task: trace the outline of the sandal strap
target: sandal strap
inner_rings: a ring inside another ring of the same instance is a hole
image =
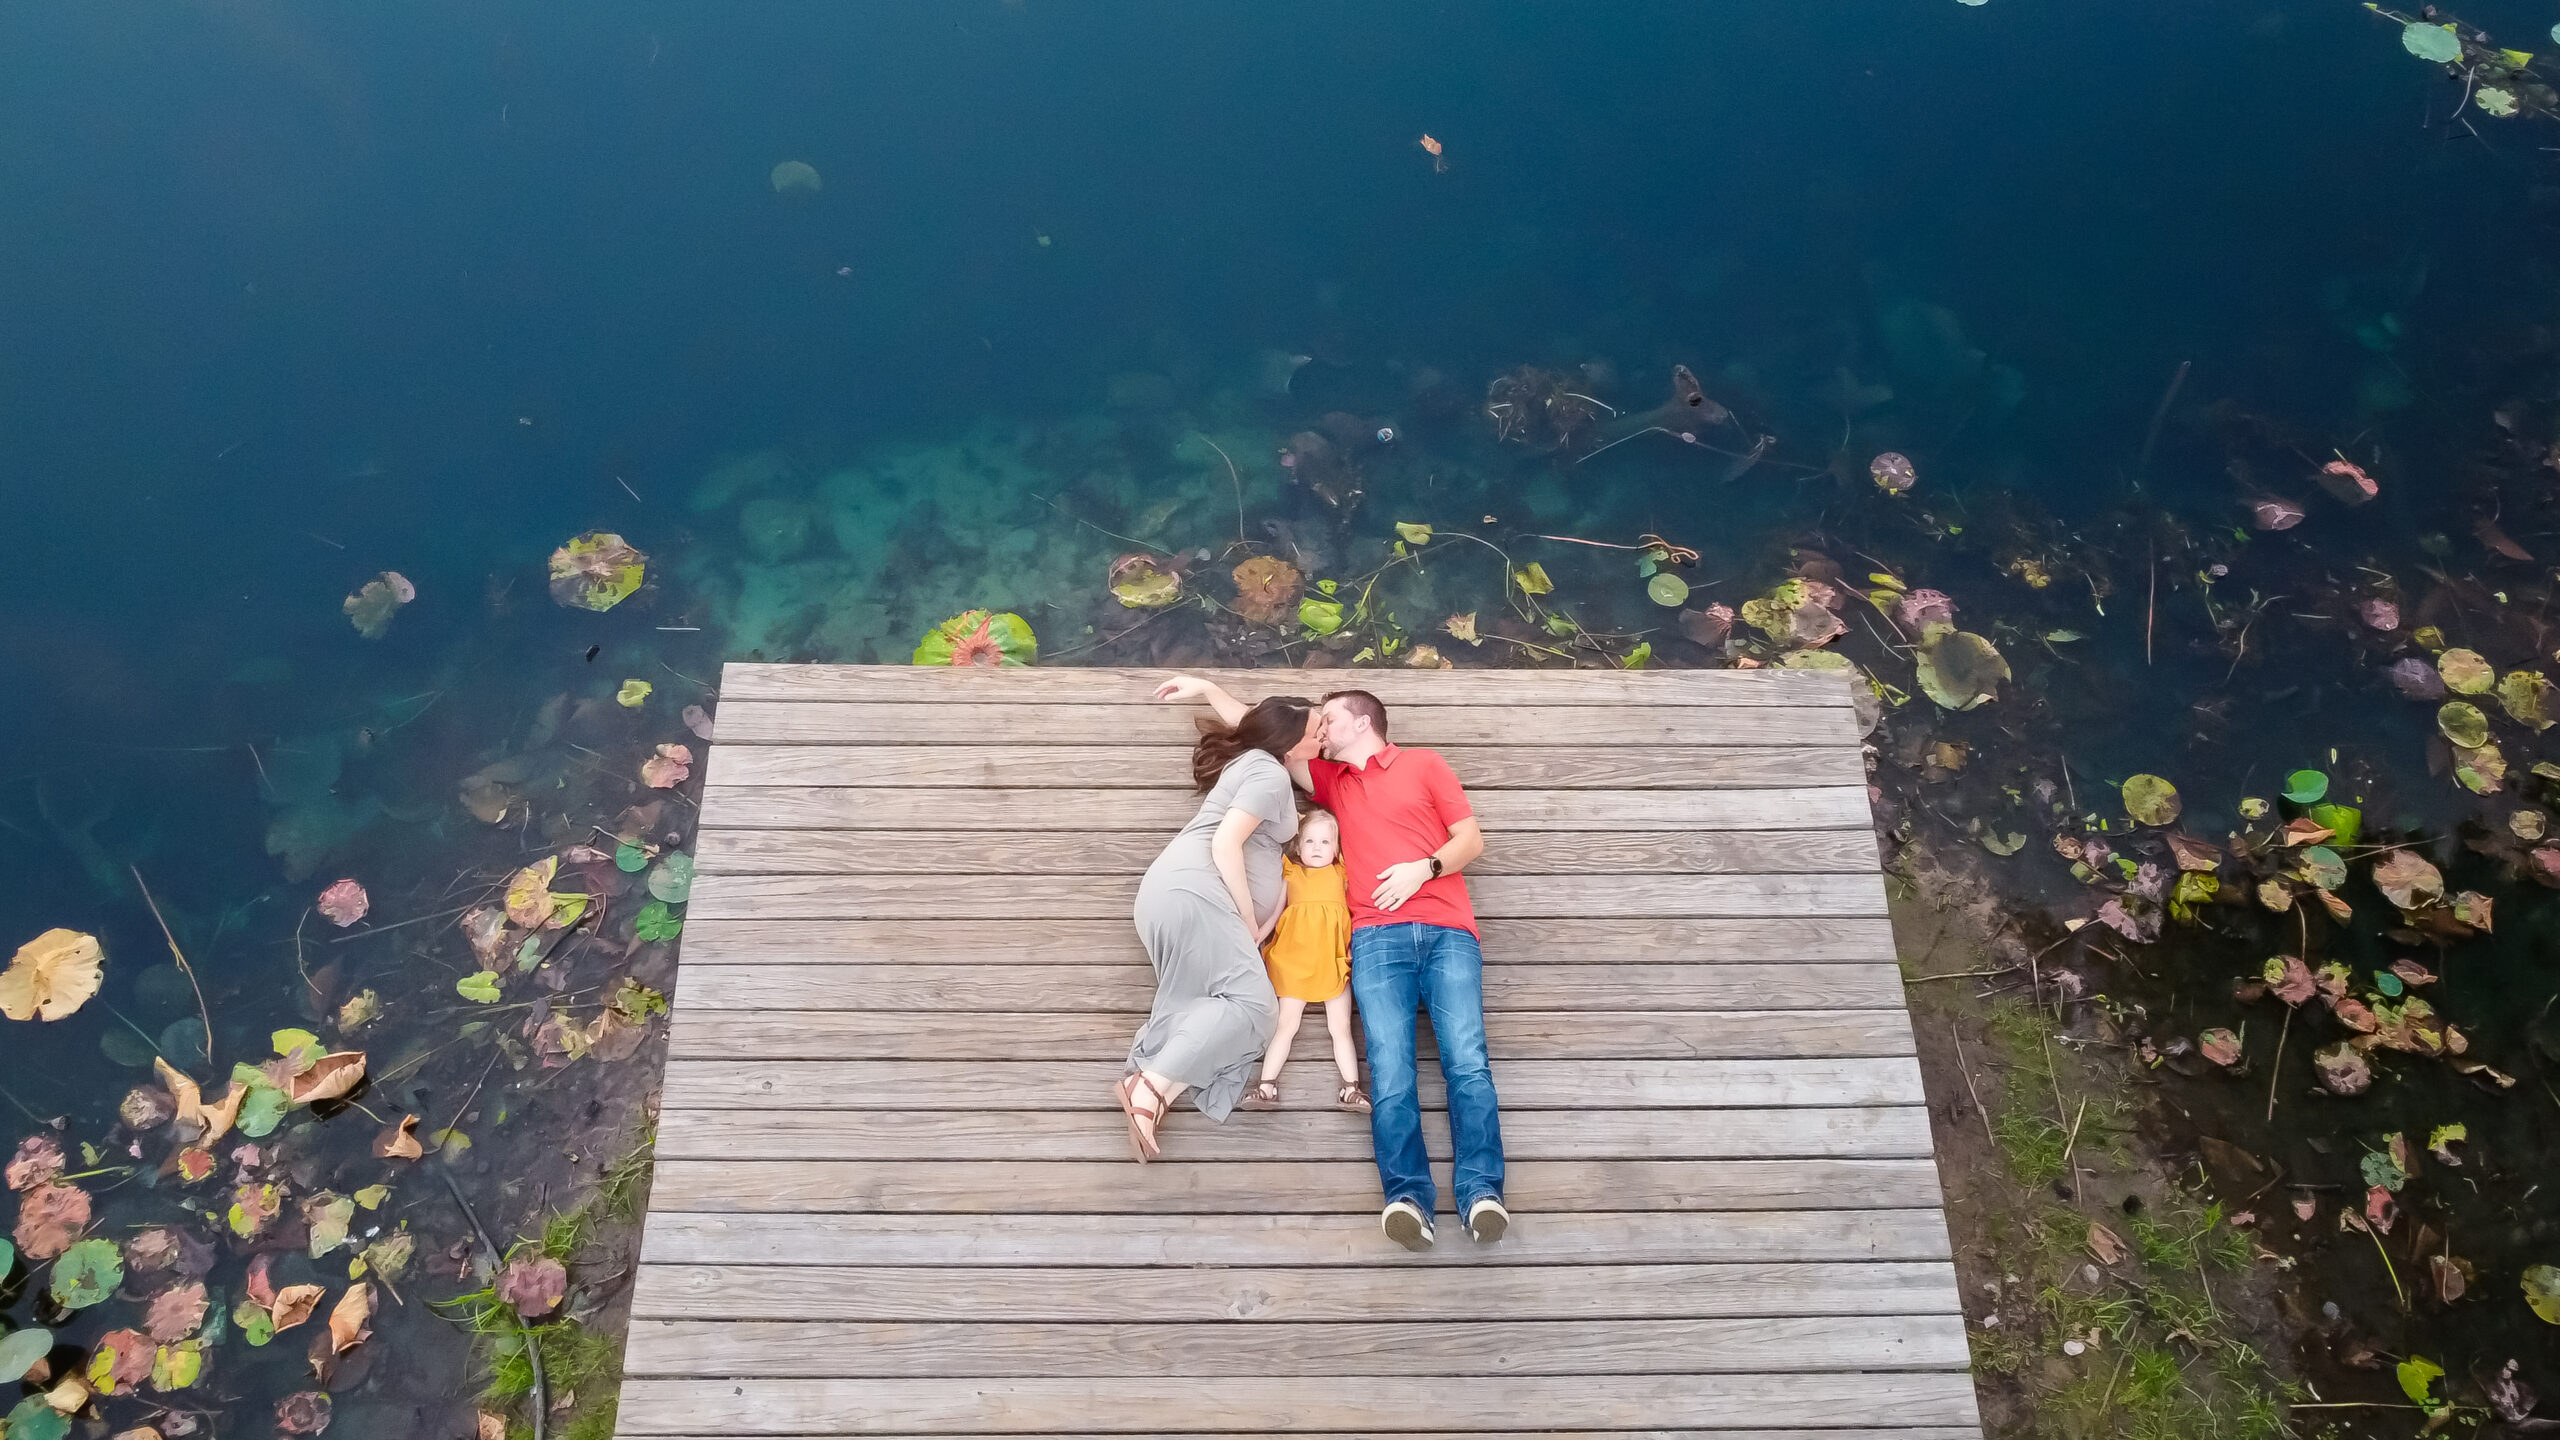
[[[1134,1103],[1134,1089],[1142,1087],[1152,1096],[1154,1102],[1148,1109],[1148,1117],[1151,1124],[1160,1122],[1169,1110],[1171,1098],[1150,1082],[1143,1071],[1134,1071],[1130,1074],[1128,1093]]]

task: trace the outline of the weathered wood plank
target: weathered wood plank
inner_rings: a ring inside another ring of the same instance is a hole
[[[1881,876],[1871,871],[1851,874],[1584,875],[1566,876],[1489,875],[1468,877],[1469,892],[1480,916],[1527,918],[1884,916],[1888,911]],[[706,873],[694,885],[688,914],[709,919],[780,918],[893,918],[918,914],[959,913],[988,903],[991,879],[984,875],[751,875]],[[1005,907],[1036,918],[1114,918],[1132,914],[1140,876],[1016,875],[1000,879]]]
[[[653,1183],[652,1204],[669,1209],[765,1213],[1042,1215],[1083,1214],[1249,1214],[1288,1210],[1308,1214],[1364,1214],[1374,1226],[1379,1198],[1375,1165],[1365,1162],[1181,1163],[1178,1120],[1166,1131],[1167,1160],[1141,1168],[1121,1162],[660,1162]],[[1508,1166],[1505,1197],[1523,1217],[1570,1211],[1906,1208],[1938,1204],[1937,1172],[1931,1160],[1849,1160],[1524,1162]],[[1453,1204],[1447,1165],[1434,1167],[1442,1205]]]
[[[723,745],[1058,743],[1062,737],[1090,736],[1116,743],[1191,743],[1199,733],[1195,707],[1037,701],[892,703],[856,702],[774,702],[729,699],[717,711],[715,732]],[[1857,745],[1860,737],[1852,709],[1844,705],[1782,707],[1641,705],[1570,706],[1515,703],[1516,696],[1485,704],[1418,707],[1390,722],[1396,741],[1421,746],[1556,744],[1635,746],[1722,746]]]
[[[1961,1315],[1845,1316],[1730,1319],[1420,1322],[1110,1324],[813,1322],[656,1320],[633,1322],[623,1358],[627,1376],[773,1378],[978,1376],[1041,1377],[1144,1375],[1224,1376],[1236,1373],[1238,1355],[1252,1355],[1252,1373],[1264,1375],[1547,1375],[1772,1373],[1823,1371],[1962,1369],[1969,1359]]]
[[[732,1012],[678,1005],[674,1015],[668,1055],[680,1059],[975,1059],[1029,1061],[1100,1061],[1125,1056],[1135,1027],[1129,1017],[1108,1013],[951,1013],[795,1010]],[[1580,1012],[1493,1010],[1486,1016],[1489,1050],[1506,1061],[1528,1059],[1865,1057],[1913,1054],[1913,1033],[1902,1008],[1833,1011],[1702,1011]],[[1326,1063],[1330,1045],[1320,1011],[1310,1011],[1298,1034],[1291,1064]],[[1421,1027],[1423,1055],[1434,1055],[1426,1021]]]
[[[707,1320],[966,1321],[998,1317],[1017,1322],[1108,1323],[1143,1315],[1157,1321],[1362,1322],[1390,1312],[1412,1321],[1578,1320],[1916,1314],[1957,1314],[1950,1265],[1933,1262],[1816,1262],[1795,1264],[1376,1267],[1323,1270],[1242,1267],[1016,1268],[646,1266],[634,1293],[634,1317]]]
[[[1071,839],[1056,835],[944,831],[751,830],[710,828],[698,835],[694,856],[704,875],[1134,876],[1143,873],[1163,849],[1167,837],[1143,832],[1100,832]],[[1504,835],[1468,868],[1471,879],[1498,875],[1873,874],[1879,860],[1873,832],[1862,828],[1837,830],[1692,832],[1520,832]]]
[[[682,978],[677,992],[687,1009],[699,1011],[1050,1011],[1098,1011],[1130,1015],[1130,1030],[1153,1006],[1156,984],[1150,968],[1127,965],[994,967],[970,973],[945,965],[737,965],[706,967]],[[1898,968],[1884,965],[1631,965],[1563,970],[1506,962],[1483,966],[1484,1001],[1488,1012],[1669,1009],[1698,1011],[1872,1009],[1900,1003],[1902,984]]]
[[[980,919],[933,916],[875,920],[689,919],[682,941],[682,962],[687,969],[726,964],[877,962],[936,963],[963,968],[1013,964],[1146,963],[1129,917],[1083,920]],[[1484,950],[1491,961],[1552,966],[1636,963],[1894,963],[1897,953],[1889,920],[1880,917],[1719,919],[1691,917],[1653,920],[1484,918],[1479,922]]]
[[[832,1110],[991,1110],[1071,1111],[1116,1110],[1112,1089],[1126,1062],[805,1061],[751,1060],[670,1060],[661,1101],[667,1109],[766,1109],[775,1105]],[[1858,1059],[1493,1061],[1493,1073],[1505,1112],[1546,1109],[1597,1113],[1615,1108],[1736,1109],[1918,1105],[1925,1099],[1915,1058]],[[1438,1066],[1420,1066],[1420,1097],[1425,1109],[1443,1106],[1445,1094]],[[1166,1133],[1177,1134],[1197,1116],[1180,1108]]]
[[[1038,744],[1002,745],[721,745],[709,749],[706,777],[710,785],[1146,789],[1191,793],[1188,745]],[[1470,790],[1605,788],[1664,789],[1776,788],[1863,784],[1867,776],[1859,750],[1849,746],[1697,747],[1460,746],[1440,752]]]
[[[1414,1255],[1382,1246],[1375,1213],[1186,1215],[1172,1214],[1044,1215],[1035,1223],[992,1224],[976,1214],[710,1213],[668,1208],[660,1202],[646,1221],[644,1264],[1003,1266],[1467,1266],[1845,1261],[1936,1261],[1950,1258],[1949,1231],[1936,1208],[1526,1213],[1501,1245],[1452,1244]]]
[[[716,1414],[734,1435],[843,1435],[964,1430],[1008,1433],[1158,1431],[1178,1427],[1259,1434],[1349,1431],[1378,1434],[1421,1428],[1506,1427],[1529,1415],[1569,1416],[1580,1426],[1609,1428],[1861,1425],[1968,1425],[1977,1423],[1971,1379],[1959,1372],[1843,1373],[1813,1384],[1789,1375],[1535,1377],[1265,1377],[1233,1374],[1210,1386],[1193,1377],[1074,1379],[773,1380],[744,1393],[728,1380],[635,1379],[622,1386],[620,1426],[625,1435],[689,1433]]]
[[[1167,838],[1197,812],[1197,800],[1183,792],[1084,788],[931,790],[867,787],[732,786],[705,792],[702,823],[707,827],[736,829],[989,830],[1009,832],[1137,830]],[[1860,829],[1872,825],[1863,785],[1741,790],[1490,790],[1469,799],[1488,835],[1527,830],[1634,831]]]
[[[1982,1440],[1978,1427],[1925,1426],[1921,1427],[1715,1430],[1618,1430],[1464,1431],[1397,1431],[1398,1440]],[[1235,1440],[1231,1433],[1213,1436],[1197,1432],[1158,1432],[1115,1433],[1110,1440]],[[1095,1432],[1072,1433],[1051,1431],[1044,1434],[1044,1440],[1102,1440]],[[998,1440],[991,1435],[944,1432],[930,1440]],[[715,1436],[697,1435],[662,1437],[666,1440],[734,1440],[734,1431]],[[921,1435],[873,1435],[869,1440],[928,1440]]]
[[[1180,672],[1208,678],[1249,703],[1275,693],[1315,698],[1335,689],[1364,688],[1391,707],[1455,704],[1509,704],[1525,699],[1552,705],[1848,706],[1850,693],[1846,675],[1806,671],[1465,669],[1453,671],[1232,669],[1186,671],[1086,666],[1016,669],[785,664],[730,662],[722,669],[721,698],[733,701],[1012,701],[1021,699],[1149,706],[1156,686]]]
[[[1125,1125],[1116,1113],[927,1112],[815,1110],[698,1110],[669,1108],[661,1115],[654,1153],[662,1160],[950,1160],[1115,1161],[1128,1155]],[[1511,1161],[1614,1159],[1635,1154],[1665,1160],[1924,1157],[1932,1154],[1927,1112],[1916,1106],[1695,1111],[1517,1112],[1503,1117],[1504,1152]],[[1366,1160],[1374,1155],[1368,1118],[1331,1109],[1333,1074],[1329,1065],[1294,1067],[1283,1079],[1299,1109],[1241,1115],[1225,1125],[1179,1127],[1180,1159],[1193,1162]],[[1445,1113],[1425,1117],[1425,1141],[1436,1156],[1451,1153]]]

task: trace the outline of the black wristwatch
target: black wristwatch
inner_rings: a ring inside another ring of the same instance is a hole
[[[1427,857],[1431,870],[1432,878],[1440,878],[1444,873],[1444,867],[1441,859],[1436,853]]]

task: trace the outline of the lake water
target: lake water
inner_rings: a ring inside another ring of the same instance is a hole
[[[2409,843],[2500,904],[2494,937],[2411,945],[2355,850],[2346,924],[2226,904],[2149,953],[2159,1039],[2244,1020],[2262,1045],[2280,1010],[2228,990],[2279,951],[2371,968],[2414,954],[2446,976],[2435,1002],[2513,1090],[2434,1058],[2383,1053],[2375,1093],[2251,1132],[2238,1089],[2182,1080],[2203,1123],[2353,1198],[2362,1151],[2463,1118],[2476,1157],[2401,1194],[2477,1271],[2468,1302],[2401,1316],[2360,1254],[2328,1255],[2321,1284],[2365,1333],[2486,1375],[2513,1352],[2560,1387],[2517,1277],[2560,1251],[2531,1157],[2549,1124],[2551,910],[2510,816],[2540,806],[2540,734],[2480,697],[2509,772],[2494,795],[2457,787],[2434,714],[2381,679],[2391,661],[2464,646],[2504,673],[2554,666],[2555,248],[2560,124],[2486,113],[2388,21],[2344,0],[2089,9],[2011,0],[1828,7],[880,4],[462,6],[402,13],[256,0],[150,7],[28,3],[0,12],[0,651],[18,723],[0,778],[0,940],[68,926],[105,942],[105,992],[72,1019],[0,1027],[10,1141],[41,1119],[137,1168],[98,1184],[104,1229],[192,1221],[114,1110],[158,1049],[210,1082],[367,988],[389,1007],[352,1045],[414,1065],[215,1182],[362,1187],[385,1099],[446,1124],[501,1058],[486,1123],[569,1130],[511,1027],[551,1002],[584,1021],[626,969],[663,981],[666,950],[590,944],[480,1022],[452,984],[480,967],[445,915],[649,797],[633,775],[730,657],[902,662],[933,623],[977,606],[1022,614],[1053,661],[1294,663],[1324,643],[1197,606],[1132,611],[1105,589],[1115,556],[1196,551],[1187,591],[1231,606],[1230,567],[1253,551],[1347,582],[1388,567],[1362,647],[1511,664],[1557,649],[1591,663],[1728,664],[1648,595],[1637,562],[1650,536],[1693,551],[1688,608],[1741,605],[1795,571],[1940,589],[2015,672],[1994,703],[1952,717],[1918,694],[1906,634],[1852,592],[1838,649],[1902,694],[1879,733],[1889,820],[1938,843],[2024,837],[1995,867],[2022,899],[2086,917],[2102,902],[2050,849],[2138,771],[2177,782],[2191,832],[2219,842],[2305,765],[2362,808],[2367,845]],[[545,558],[589,530],[646,551],[649,586],[607,613],[554,604]],[[337,1377],[376,1433],[434,1432],[461,1353],[421,1338],[424,1375]],[[192,1403],[253,1426],[309,1375],[238,1351],[218,1342]],[[404,931],[338,948],[313,899],[343,875]],[[2555,45],[2548,7],[2507,0],[2464,17],[2525,50]],[[368,640],[341,606],[384,570],[417,596]],[[1728,420],[1647,429],[1685,364]],[[147,905],[137,871],[199,972],[215,1057]],[[443,1189],[409,1174],[391,1213],[450,1240]],[[456,798],[465,777],[514,761],[495,827]],[[2312,478],[2332,459],[2370,471],[2380,497],[2347,507]],[[66,1348],[136,1319],[119,1302],[56,1318]],[[1866,477],[1880,451],[1910,456],[1918,486],[1890,497]],[[1389,565],[1396,521],[1437,527],[1414,564]],[[2309,518],[2263,532],[2242,501],[2270,496]],[[246,1283],[230,1252],[206,1279],[225,1310]],[[1940,739],[1972,747],[1960,777],[1925,763]],[[681,789],[647,834],[689,840]],[[1534,560],[1555,589],[1526,595],[1502,577]],[[2309,1089],[2308,1043],[2281,1080]]]

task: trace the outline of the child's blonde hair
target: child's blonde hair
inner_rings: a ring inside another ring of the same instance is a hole
[[[1296,832],[1284,846],[1284,852],[1290,858],[1304,863],[1300,848],[1300,840],[1308,824],[1320,818],[1334,826],[1337,839],[1337,850],[1336,863],[1340,862],[1339,845],[1340,828],[1338,817],[1323,807],[1309,804],[1300,813]]]

